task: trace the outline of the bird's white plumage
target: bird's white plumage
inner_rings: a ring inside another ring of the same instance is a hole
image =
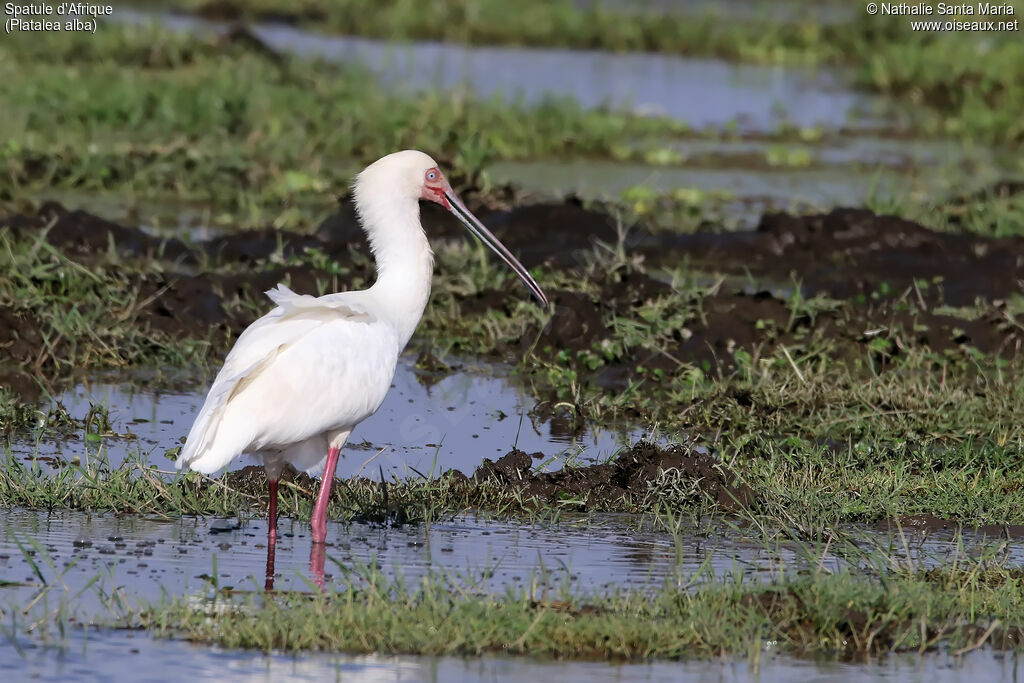
[[[237,340],[214,382],[176,463],[206,473],[216,472],[241,453],[248,452],[263,459],[268,468],[279,469],[286,461],[315,474],[322,466],[330,437],[346,433],[378,408],[390,386],[399,353],[399,340],[392,326],[372,315],[372,292],[344,292],[318,297],[295,294],[282,285],[267,294],[278,306],[251,325]]]
[[[355,205],[377,262],[377,279],[370,289],[315,297],[296,294],[283,285],[266,293],[277,306],[244,331],[227,357],[188,436],[176,465],[207,473],[217,471],[245,452],[264,462],[272,490],[270,510],[274,510],[277,479],[286,462],[317,475],[328,461],[332,464],[317,499],[312,520],[314,541],[323,541],[327,500],[339,450],[357,424],[377,411],[390,387],[399,356],[420,320],[429,297],[434,257],[419,220],[419,199],[427,199],[442,204],[503,259],[546,306],[547,299],[529,273],[465,207],[428,154],[409,150],[388,155],[367,167],[357,178],[354,188]]]
[[[283,285],[266,293],[277,306],[247,328],[236,342],[214,382],[176,462],[178,466],[212,474],[245,452],[264,462],[271,479],[276,478],[286,462],[315,475],[322,471],[329,446],[340,448],[354,427],[377,410],[389,389],[400,354],[421,317],[430,291],[433,256],[419,221],[419,202],[425,172],[437,165],[429,156],[413,150],[388,155],[366,168],[354,184],[357,209],[378,262],[378,279],[370,289],[318,296],[298,295]]]

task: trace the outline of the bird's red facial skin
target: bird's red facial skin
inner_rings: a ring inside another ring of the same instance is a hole
[[[421,199],[432,201],[439,204],[448,210],[451,210],[451,206],[445,194],[449,189],[448,183],[438,168],[434,167],[425,171],[423,189],[421,193]]]

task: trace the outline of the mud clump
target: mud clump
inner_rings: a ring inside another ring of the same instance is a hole
[[[612,462],[584,467],[574,467],[551,473],[531,473],[533,456],[515,449],[495,462],[487,461],[472,476],[473,483],[494,482],[514,488],[525,496],[556,504],[568,499],[580,499],[585,507],[616,508],[627,504],[648,508],[661,499],[670,503],[692,502],[704,496],[724,510],[735,511],[751,507],[756,501],[755,492],[713,456],[680,446],[663,449],[647,442],[640,442],[617,456]]]
[[[136,258],[149,257],[159,257],[172,261],[179,260],[189,254],[188,248],[181,240],[156,238],[139,229],[125,227],[81,210],[69,210],[55,202],[44,202],[34,216],[19,215],[0,219],[0,226],[6,226],[17,236],[45,236],[46,240],[63,251],[66,255],[79,258],[105,253],[112,248],[118,253]]]
[[[486,459],[470,478],[457,470],[450,470],[441,477],[450,493],[472,503],[481,487],[498,484],[507,491],[514,490],[525,498],[545,503],[563,504],[568,499],[578,500],[582,509],[652,509],[661,502],[678,507],[706,499],[723,510],[735,512],[752,507],[756,502],[756,493],[713,456],[682,446],[663,449],[646,442],[640,442],[620,454],[613,462],[582,467],[568,467],[558,472],[538,473],[531,472],[534,461],[544,457],[542,453],[529,454],[515,449],[496,461]],[[224,483],[232,489],[262,500],[267,496],[267,480],[264,468],[258,464],[224,474]],[[358,497],[381,492],[381,483],[359,478],[342,483],[337,481],[331,492],[332,501],[351,504],[349,498],[355,491]],[[282,473],[280,480],[312,495],[320,488],[318,480],[287,465]],[[356,505],[369,518],[378,519],[372,512],[375,504],[365,505],[365,501]],[[389,500],[381,494],[381,501]]]
[[[224,476],[225,484],[231,488],[247,495],[261,497],[268,495],[268,482],[265,468],[261,465],[250,465],[238,470],[229,472]],[[297,471],[291,464],[287,464],[282,471],[279,479],[279,483],[292,484],[305,490],[316,491],[319,487],[319,481],[305,473]]]
[[[725,375],[738,368],[737,354],[743,352],[753,362],[772,357],[780,349],[828,348],[830,356],[839,360],[870,358],[878,371],[886,371],[912,349],[922,348],[938,354],[966,357],[973,350],[1009,359],[1018,355],[1024,346],[1024,333],[1006,310],[1006,301],[981,305],[964,316],[950,309],[938,313],[915,298],[910,306],[905,297],[875,299],[859,305],[829,304],[820,309],[805,308],[768,291],[730,291],[724,287],[679,307],[679,296],[661,283],[662,290],[643,281],[652,279],[641,273],[634,273],[626,280],[604,283],[602,295],[595,297],[585,293],[557,291],[551,295],[556,313],[544,328],[523,336],[515,350],[521,353],[527,350],[567,363],[581,376],[609,389],[623,388],[640,379],[670,377],[693,366],[713,375]],[[672,306],[660,306],[675,318],[661,317],[658,323],[660,339],[648,345],[611,344],[612,355],[604,352],[610,341],[619,341],[608,320],[636,317],[636,307],[653,303],[649,310],[657,311],[660,301],[672,301]],[[587,367],[585,358],[597,356],[601,361],[596,372]],[[558,355],[567,349],[576,353]]]

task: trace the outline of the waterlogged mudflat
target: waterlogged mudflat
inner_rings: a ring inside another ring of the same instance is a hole
[[[568,457],[586,463],[608,459],[622,446],[638,439],[640,431],[619,432],[591,425],[578,431],[557,421],[545,421],[530,414],[537,402],[507,379],[508,368],[471,362],[453,372],[433,373],[417,370],[413,357],[401,358],[392,387],[379,411],[358,427],[343,452],[336,475],[343,478],[359,475],[379,479],[381,468],[387,477],[437,473],[453,468],[472,473],[485,458],[496,459],[515,446],[529,453],[542,452],[548,457],[534,461],[541,470],[560,469]],[[37,459],[46,464],[104,458],[114,467],[137,456],[163,470],[174,469],[168,451],[180,445],[202,405],[209,383],[190,378],[164,382],[164,386],[149,386],[144,376],[129,377],[123,373],[102,375],[77,384],[56,399],[75,419],[85,419],[96,405],[107,409],[112,428],[95,437],[72,436],[68,439],[34,442],[24,439],[12,443],[10,450],[27,462]],[[232,466],[236,468],[252,462],[245,457]]]
[[[902,655],[867,664],[804,661],[772,654],[769,647],[758,659],[756,670],[747,660],[725,659],[625,664],[594,662],[537,661],[526,658],[475,658],[326,654],[283,655],[241,651],[226,651],[177,641],[155,640],[134,632],[92,632],[87,636],[73,631],[64,650],[42,648],[25,642],[20,653],[12,647],[0,648],[0,675],[43,681],[92,680],[113,681],[166,680],[223,681],[227,671],[234,680],[265,681],[372,681],[435,682],[534,681],[555,680],[571,683],[702,681],[757,681],[761,683],[799,681],[899,681],[909,683],[940,683],[965,680],[996,682],[1017,680],[1020,662],[1016,654],[979,651],[960,657]],[[148,676],[140,676],[140,670],[151,672]]]

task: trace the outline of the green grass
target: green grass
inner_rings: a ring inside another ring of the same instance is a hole
[[[46,376],[82,367],[121,367],[132,364],[184,364],[196,350],[208,346],[208,331],[200,331],[196,339],[172,341],[170,336],[138,325],[138,315],[149,303],[141,285],[147,278],[157,276],[162,269],[157,265],[136,263],[127,268],[114,250],[86,266],[68,258],[43,237],[15,239],[7,228],[0,231],[0,307],[13,317],[22,321],[24,326],[4,332],[8,350],[8,361],[20,361],[25,369]]]
[[[686,54],[712,54],[731,59],[766,61],[805,61],[811,55],[837,49],[827,40],[842,33],[815,26],[810,22],[785,23],[768,21],[772,8],[766,3],[761,19],[750,21],[726,21],[712,14],[675,15],[656,12],[635,12],[597,7],[586,11],[570,0],[528,0],[512,5],[494,0],[457,0],[427,3],[402,0],[384,5],[367,0],[312,0],[300,3],[285,3],[278,0],[262,0],[244,3],[228,3],[244,20],[257,21],[283,15],[314,32],[356,35],[395,40],[432,40],[477,45],[548,46],[606,50],[619,52],[634,51]],[[179,0],[170,4],[181,10],[216,16],[212,3],[201,0]]]
[[[600,7],[584,10],[570,0],[528,0],[515,4],[494,0],[433,3],[427,12],[421,2],[375,3],[368,0],[310,1],[299,5],[272,0],[234,5],[245,18],[258,20],[273,13],[286,14],[310,30],[402,40],[428,39],[481,45],[502,44],[716,56],[731,60],[783,64],[821,64],[853,66],[858,85],[911,102],[930,105],[934,114],[925,125],[931,132],[970,136],[989,141],[1024,142],[1024,125],[1016,114],[1024,103],[1024,43],[1019,32],[932,32],[911,30],[910,17],[868,16],[860,6],[851,7],[848,21],[818,25],[813,14],[783,22],[775,19],[769,2],[752,19],[730,17],[727,11],[670,15]],[[211,4],[202,0],[177,0],[175,7],[195,11]],[[996,19],[1019,19],[1024,8],[1015,4],[1016,14]]]
[[[0,435],[8,435],[18,432],[22,432],[36,423],[37,419],[37,411],[23,401],[20,397],[4,387],[0,389]]]
[[[1016,444],[1024,437],[1021,427],[1024,394],[1013,380],[1019,364],[983,354],[965,344],[939,353],[917,343],[896,317],[902,313],[923,315],[925,309],[903,297],[887,296],[871,301],[788,298],[789,321],[764,320],[757,346],[722,354],[715,363],[672,360],[682,338],[700,328],[711,291],[693,283],[699,275],[688,270],[675,279],[675,289],[641,305],[602,308],[602,321],[610,332],[580,350],[557,348],[540,341],[530,344],[534,362],[522,368],[537,395],[554,402],[568,403],[578,415],[603,419],[636,414],[670,429],[683,425],[713,433],[755,434],[774,433],[810,438],[829,437],[843,441],[863,437],[891,439],[913,436],[932,441],[971,435]],[[442,276],[421,328],[435,351],[477,355],[497,348],[512,356],[521,339],[538,339],[545,320],[528,301],[514,301],[502,309],[464,316],[460,297],[487,287],[482,282],[498,288],[507,275],[455,249],[437,255]],[[543,274],[540,281],[547,289],[596,293],[633,273],[636,266],[598,255],[586,273],[556,271]],[[1013,307],[1003,312],[982,305],[975,309],[949,311],[966,321],[995,313],[1016,327],[1021,322]],[[624,366],[630,371],[630,385],[610,392],[600,381],[602,370]],[[872,327],[889,329],[887,339],[851,341]],[[646,369],[642,362],[663,356],[671,361],[666,369]],[[823,332],[831,323],[849,333]],[[796,333],[792,343],[779,342],[789,333]],[[459,291],[457,286],[468,281],[474,284]],[[748,400],[742,405],[735,398],[744,395]],[[894,354],[892,342],[902,350]]]
[[[658,433],[708,447],[757,494],[756,506],[730,518],[761,535],[807,546],[807,572],[774,576],[765,586],[701,570],[680,585],[644,592],[551,593],[512,588],[500,595],[482,591],[472,579],[432,576],[415,586],[386,578],[377,569],[337,567],[346,577],[324,595],[226,596],[210,586],[214,600],[197,606],[183,598],[129,609],[119,597],[110,625],[145,628],[155,635],[267,651],[327,650],[473,656],[492,653],[611,660],[681,659],[722,653],[758,661],[769,641],[779,650],[816,657],[864,657],[895,651],[961,650],[991,644],[1019,648],[1024,620],[1021,571],[995,560],[1005,546],[932,570],[899,562],[897,550],[867,557],[849,544],[829,541],[831,551],[851,563],[834,575],[822,569],[823,543],[845,525],[930,513],[968,526],[1024,524],[1024,386],[1021,359],[996,358],[963,344],[939,354],[891,322],[896,313],[921,314],[912,297],[886,295],[858,302],[794,297],[784,303],[792,320],[782,325],[763,320],[758,345],[732,353],[732,364],[650,362],[668,357],[703,316],[711,291],[687,271],[674,277],[674,290],[644,304],[601,310],[605,341],[574,351],[539,342],[548,316],[523,297],[504,308],[468,312],[474,294],[500,290],[512,281],[474,247],[439,245],[434,294],[414,347],[441,355],[497,356],[517,363],[517,372],[547,409],[572,421],[657,426]],[[0,206],[5,214],[23,210],[48,193],[112,194],[143,206],[169,200],[207,212],[209,225],[309,228],[333,209],[332,193],[342,193],[361,164],[402,146],[433,151],[463,187],[487,181],[478,171],[496,159],[584,156],[678,164],[657,141],[692,133],[681,123],[584,110],[561,100],[536,107],[439,94],[414,98],[382,92],[360,70],[282,59],[233,43],[104,24],[98,35],[17,35],[0,46]],[[1024,139],[1024,45],[1017,35],[911,34],[901,20],[856,18],[850,26],[623,16],[615,11],[577,12],[569,2],[305,3],[300,23],[328,31],[476,44],[552,45],[721,56],[745,61],[849,66],[863,87],[926,108],[915,132],[1016,149]],[[227,323],[174,336],[152,325],[144,310],[175,267],[159,260],[128,259],[114,248],[82,259],[69,258],[44,238],[16,238],[0,229],[0,315],[31,322],[27,340],[0,330],[5,371],[17,369],[53,392],[73,370],[214,365],[233,337]],[[264,515],[264,491],[228,477],[170,474],[138,458],[116,468],[87,454],[120,437],[99,406],[84,420],[28,402],[0,386],[0,432],[6,439],[80,439],[79,460],[49,470],[9,453],[0,459],[0,507],[179,515]],[[645,522],[673,530],[673,520],[720,519],[722,513],[703,496],[682,495],[663,472],[642,495],[609,505],[567,496],[558,503],[537,502],[495,483],[467,486],[449,478],[416,478],[386,486],[357,481],[338,486],[330,517],[339,521],[427,523],[469,511],[552,524],[579,510],[643,513]],[[995,236],[1024,234],[1024,206],[1020,194],[976,200],[867,204],[924,221],[929,227]],[[615,244],[579,272],[537,269],[544,288],[596,294],[643,266]],[[369,273],[367,255],[354,249],[351,263],[337,263],[317,251],[295,257],[289,265],[313,268],[325,284],[364,285]],[[281,509],[284,515],[307,520],[315,487],[307,479],[282,485]],[[1022,326],[1021,299],[945,312],[967,319],[996,315],[1003,325]],[[817,335],[812,326],[793,343],[781,344],[803,319],[827,318],[847,326],[846,336]],[[228,298],[227,312],[251,320],[268,305],[257,291]],[[665,213],[685,210],[691,223],[701,220],[685,193],[671,199]],[[801,167],[806,157],[771,149],[765,163]],[[623,370],[627,385],[608,388],[602,373]],[[264,0],[247,6],[251,17],[281,4]],[[247,266],[257,270],[278,269],[281,255]],[[208,259],[201,269],[217,275],[234,268]],[[867,327],[887,327],[885,338],[861,340]],[[67,610],[46,613],[68,628]],[[664,202],[664,197],[634,197],[635,204]],[[783,144],[801,131],[779,131]]]
[[[175,472],[171,458],[177,455],[177,448],[169,449],[167,466],[158,469],[144,454],[130,454],[120,466],[111,466],[101,446],[122,436],[98,433],[81,424],[67,423],[63,433],[82,437],[80,449],[67,444],[63,451],[66,462],[46,464],[7,452],[0,455],[0,508],[55,509],[118,512],[176,518],[187,515],[206,516],[266,516],[267,499],[265,478],[245,479],[234,473],[212,478],[192,472]],[[559,520],[561,510],[545,506],[493,481],[470,485],[443,474],[436,477],[415,477],[390,481],[383,485],[364,479],[339,480],[332,493],[329,517],[335,522],[421,523],[447,519],[471,509],[502,518],[517,517],[548,523]],[[319,482],[304,475],[293,479],[285,476],[278,494],[280,514],[308,521]],[[712,508],[706,499],[691,506],[696,515]],[[56,435],[51,431],[43,433],[52,438]]]
[[[378,88],[360,69],[287,58],[276,59],[240,42],[190,37],[163,30],[107,25],[96,36],[78,34],[15,36],[0,48],[0,100],[5,112],[0,127],[0,202],[15,210],[26,207],[48,192],[88,198],[111,191],[150,214],[157,203],[194,207],[207,214],[207,223],[231,228],[268,225],[309,229],[332,210],[331,194],[344,194],[353,174],[366,162],[402,147],[421,148],[437,156],[461,186],[481,184],[480,171],[492,161],[576,156],[664,163],[664,139],[682,135],[698,135],[681,122],[587,110],[565,99],[532,106],[460,95],[426,93],[411,97]],[[973,144],[994,142],[1014,148],[1020,141],[1022,42],[993,37],[984,59],[969,58],[979,49],[971,36],[899,35],[860,22],[843,34],[866,44],[833,48],[848,55],[864,85],[895,96],[942,104],[915,122],[915,133],[950,135]],[[776,135],[783,142],[809,133],[782,129]],[[840,39],[827,36],[814,39],[824,49]],[[518,18],[546,10],[538,3],[533,10],[513,12]],[[489,25],[491,2],[479,18]]]
[[[538,659],[625,661],[678,660],[723,656],[745,659],[756,670],[767,651],[825,660],[865,661],[896,652],[947,652],[958,655],[984,646],[1020,650],[1024,633],[1024,575],[1005,561],[1005,542],[973,542],[969,552],[960,536],[951,541],[952,556],[934,568],[908,555],[906,546],[871,547],[862,540],[832,533],[827,540],[791,544],[805,568],[773,572],[770,576],[747,577],[742,569],[716,574],[711,564],[644,589],[573,589],[567,576],[556,588],[545,588],[536,575],[500,592],[487,587],[494,569],[428,573],[413,583],[387,576],[375,565],[344,565],[328,553],[328,573],[336,575],[325,591],[264,593],[220,585],[215,556],[203,590],[188,597],[169,596],[157,602],[136,599],[120,590],[109,591],[100,575],[73,590],[61,578],[61,570],[44,545],[29,537],[16,541],[39,580],[22,604],[8,598],[0,606],[6,636],[16,644],[28,637],[59,648],[71,629],[84,625],[95,638],[108,628],[143,630],[157,638],[174,638],[226,648],[295,653],[314,651],[442,656],[527,655]],[[91,613],[83,614],[75,605],[90,591],[98,597]]]
[[[1020,649],[1024,610],[1024,588],[1019,570],[1000,566],[988,555],[980,561],[967,561],[927,571],[890,567],[890,559],[875,557],[871,569],[780,575],[762,585],[743,581],[741,574],[716,578],[706,567],[686,586],[668,585],[654,593],[622,590],[605,593],[543,593],[535,589],[510,588],[503,594],[482,593],[472,580],[431,575],[414,586],[384,577],[374,567],[350,569],[339,565],[345,587],[329,589],[325,594],[290,594],[237,601],[221,598],[199,606],[181,599],[141,610],[137,622],[157,636],[178,637],[225,647],[291,652],[317,650],[355,652],[413,653],[436,656],[527,655],[540,658],[627,661],[694,658],[724,655],[746,657],[756,666],[767,642],[780,652],[833,659],[861,659],[893,652],[968,651],[986,644]]]
[[[917,303],[899,300],[872,304],[793,297],[787,303],[793,319],[850,320],[850,335],[823,336],[812,332],[790,345],[772,345],[785,328],[766,322],[757,348],[741,348],[733,354],[734,368],[687,363],[665,369],[642,367],[653,350],[673,354],[680,331],[699,322],[708,292],[679,279],[677,289],[647,304],[603,312],[611,331],[605,339],[577,352],[536,343],[525,356],[520,341],[536,339],[548,316],[524,298],[504,308],[465,313],[462,305],[477,292],[502,288],[510,277],[474,248],[461,244],[439,248],[435,294],[412,346],[436,355],[518,354],[518,373],[544,405],[574,421],[657,426],[660,434],[707,444],[758,493],[761,510],[791,517],[809,530],[839,522],[867,522],[924,512],[972,524],[1024,524],[1024,385],[1016,381],[1021,362],[991,357],[963,345],[940,353],[919,345],[888,318],[892,310]],[[175,337],[152,329],[140,303],[140,282],[161,276],[159,264],[127,261],[115,252],[91,256],[88,267],[71,261],[43,239],[14,238],[0,230],[4,276],[0,277],[0,305],[36,320],[39,340],[23,360],[23,371],[42,377],[66,376],[73,368],[213,365],[233,338],[223,324]],[[0,487],[0,506],[136,510],[172,514],[205,514],[261,510],[263,492],[231,493],[219,486],[190,488],[188,478],[171,484],[137,466],[112,470],[64,471],[54,479],[12,462]],[[407,519],[425,519],[472,507],[532,516],[538,506],[485,487],[465,495],[415,482],[391,491]],[[70,433],[96,433],[96,440],[108,439],[102,420],[80,425],[59,410],[48,412],[5,394],[0,404],[0,426],[19,439],[33,433],[61,439]],[[537,276],[544,287],[597,291],[633,267],[606,258],[581,277],[560,271],[540,271]],[[334,511],[340,517],[382,514],[371,490]],[[256,290],[229,307],[250,319],[268,306]],[[626,388],[607,389],[600,376],[608,368],[623,368],[631,380]],[[851,341],[871,326],[891,329],[885,341]],[[337,268],[320,254],[307,254],[328,283]],[[626,501],[614,509],[651,512],[655,499]],[[312,489],[296,493],[293,510],[306,515]],[[694,515],[710,511],[704,499],[682,505]],[[951,312],[967,319],[992,312],[983,307]],[[1021,312],[1017,303],[1001,311],[1011,323]],[[276,268],[279,257],[253,267]],[[899,340],[900,354],[891,354],[892,339]]]
[[[6,42],[0,57],[0,99],[7,113],[0,125],[0,198],[16,199],[59,188],[83,192],[116,191],[139,197],[174,196],[177,202],[206,204],[231,214],[229,221],[251,225],[261,220],[308,225],[331,208],[329,193],[344,193],[361,164],[403,147],[431,150],[459,180],[479,170],[488,158],[523,158],[570,153],[603,154],[619,139],[677,132],[684,127],[671,121],[585,111],[565,100],[532,107],[438,94],[407,97],[379,88],[359,69],[289,60],[281,64],[254,51],[161,31],[109,26],[99,36],[40,36]],[[297,206],[304,206],[302,218],[291,216]]]
[[[503,288],[511,277],[471,247],[441,245],[433,298],[414,344],[431,353],[512,358],[536,397],[575,420],[632,421],[712,442],[723,458],[762,494],[768,510],[809,510],[826,520],[871,520],[926,511],[971,522],[1020,522],[1018,467],[1024,436],[1024,393],[1019,387],[1020,361],[989,357],[963,344],[940,354],[915,343],[909,330],[894,331],[884,339],[852,341],[872,327],[892,328],[895,313],[918,311],[913,298],[890,296],[866,302],[790,299],[790,323],[765,322],[756,347],[742,348],[727,362],[663,362],[703,318],[710,291],[689,270],[675,273],[675,289],[653,301],[601,311],[609,335],[591,347],[572,351],[540,341],[550,317],[523,297],[503,308],[467,313],[467,303],[475,294]],[[0,196],[12,211],[47,191],[110,192],[145,202],[166,197],[210,207],[213,224],[308,227],[330,210],[330,191],[346,187],[360,162],[403,146],[437,149],[465,183],[490,159],[566,154],[621,155],[622,141],[681,133],[682,127],[667,121],[584,111],[565,101],[531,108],[433,95],[411,100],[373,88],[359,71],[286,59],[280,62],[242,45],[111,25],[98,36],[47,36],[7,41],[0,53],[0,101],[10,105],[0,123]],[[170,275],[161,261],[129,261],[114,248],[78,264],[44,239],[16,238],[0,230],[0,311],[31,322],[32,339],[0,338],[21,370],[43,381],[82,369],[213,364],[234,338],[227,324],[174,335],[153,327],[145,308]],[[1019,195],[921,207],[903,203],[876,207],[922,218],[935,227],[997,236],[1021,234],[1024,212]],[[948,96],[987,110],[996,129],[1016,97],[1013,80],[972,76],[971,67],[1011,71],[1016,64],[1000,39],[987,66],[947,68],[964,87]],[[624,277],[642,274],[642,266],[615,245],[596,254],[581,272],[539,269],[537,275],[544,288],[597,294]],[[312,267],[327,284],[365,286],[370,270],[364,253],[354,249],[351,263],[337,263],[315,251],[293,258],[290,265]],[[0,395],[0,428],[10,434],[41,424],[54,434],[68,428],[60,416],[44,415],[5,392]],[[879,83],[898,92],[927,77],[928,57],[908,56],[871,67]],[[251,320],[268,307],[259,291],[226,298],[227,313]],[[988,306],[953,312],[966,320],[993,314],[1020,328],[1023,309],[1013,298],[1001,310]],[[4,505],[64,504],[73,493],[21,495],[11,480]],[[800,320],[832,318],[846,335],[823,336]],[[940,38],[923,36],[918,46],[894,42],[891,50],[934,50]],[[611,389],[601,381],[602,372],[622,370],[629,381]],[[85,492],[74,507],[114,506]],[[114,477],[111,488],[117,495],[137,484]],[[187,502],[171,508],[199,514],[205,502]],[[277,269],[283,259],[275,255],[252,268]],[[216,275],[232,266],[208,261],[202,267]],[[146,504],[144,499],[127,498],[124,506]],[[949,60],[964,56],[951,47]]]
[[[717,450],[724,463],[757,493],[753,506],[742,515],[769,529],[780,522],[808,537],[820,537],[841,525],[875,522],[919,514],[932,515],[968,526],[1024,524],[1024,475],[1020,475],[1024,458],[1019,443],[1001,446],[980,441],[941,443],[868,439],[835,445],[746,434],[724,438]],[[162,472],[141,458],[130,458],[120,467],[110,467],[102,454],[89,456],[84,445],[78,450],[66,445],[63,453],[73,461],[48,468],[7,455],[0,476],[0,508],[109,510],[173,517],[184,515],[266,515],[266,492],[262,480],[241,481],[232,474],[213,479],[192,473],[172,474],[170,462]],[[707,496],[689,490],[680,495],[676,481],[668,475],[651,480],[646,490],[637,489],[619,502],[567,494],[560,500],[535,499],[513,486],[494,481],[470,484],[442,475],[436,478],[415,477],[389,482],[384,486],[356,479],[337,485],[330,511],[332,519],[418,523],[449,518],[467,510],[535,522],[555,522],[565,513],[608,511],[639,513],[660,518],[671,514],[697,520],[709,515],[721,517],[723,512]],[[282,486],[281,508],[287,516],[308,520],[317,484],[303,477]],[[90,439],[86,429],[84,441],[95,446],[111,440],[109,435]]]
[[[1000,238],[1024,235],[1024,193],[1002,195],[997,191],[966,201],[952,201],[940,202],[928,207],[914,206],[908,202],[902,202],[891,208],[893,213],[918,221],[937,230],[946,230],[954,232],[965,232]]]

